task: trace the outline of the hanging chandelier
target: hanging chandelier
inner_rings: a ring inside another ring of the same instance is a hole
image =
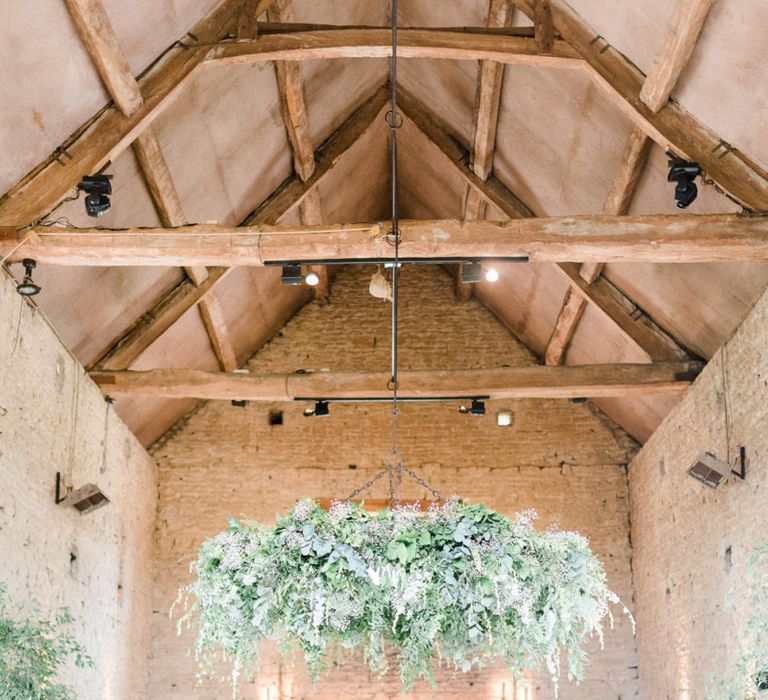
[[[224,655],[232,661],[234,684],[241,673],[252,674],[258,667],[259,648],[265,640],[278,641],[282,650],[300,649],[314,680],[319,678],[331,653],[339,649],[360,651],[374,673],[387,672],[386,648],[393,647],[398,652],[400,676],[406,690],[419,678],[432,681],[438,664],[463,672],[502,660],[516,677],[526,669],[544,666],[551,675],[557,692],[563,658],[569,680],[583,678],[587,642],[595,635],[602,641],[603,623],[618,598],[607,588],[604,569],[581,534],[551,530],[541,534],[534,529],[532,511],[509,519],[482,505],[465,505],[455,498],[447,499],[406,465],[398,445],[398,357],[399,243],[397,132],[403,121],[397,105],[397,0],[392,0],[391,106],[385,118],[391,131],[391,228],[381,235],[394,247],[394,262],[391,268],[391,340],[392,444],[387,466],[342,501],[325,510],[313,499],[302,500],[273,526],[230,520],[230,529],[203,543],[192,569],[197,579],[179,593],[186,612],[179,622],[179,631],[190,625],[197,631],[196,651],[204,664]],[[427,511],[400,504],[400,488],[404,477],[412,478],[435,498]],[[373,514],[353,500],[384,478],[388,479],[389,509]]]

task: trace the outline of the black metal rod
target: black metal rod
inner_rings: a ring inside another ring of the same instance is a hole
[[[529,262],[529,258],[525,256],[513,256],[509,257],[452,257],[430,258],[384,258],[313,259],[309,260],[273,260],[264,262],[265,267],[282,266],[323,265],[394,265],[397,261],[397,265],[417,265],[421,264],[432,265],[486,263],[513,264]]]
[[[392,400],[387,397],[325,398],[318,397],[296,397],[292,400],[296,402],[323,403],[387,403]],[[461,396],[421,397],[398,397],[398,402],[403,403],[432,403],[479,400],[490,400],[490,396],[484,395],[465,395]]]

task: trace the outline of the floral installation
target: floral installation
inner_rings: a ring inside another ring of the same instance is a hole
[[[708,681],[704,700],[747,700],[768,697],[768,542],[763,542],[753,550],[747,561],[749,576],[749,583],[742,581],[737,589],[732,590],[727,597],[725,609],[735,615],[736,609],[736,597],[744,591],[749,591],[748,607],[750,616],[735,643],[740,644],[740,656],[730,673],[714,676]]]
[[[0,698],[11,700],[75,700],[76,696],[72,689],[58,681],[59,670],[68,662],[72,660],[77,668],[92,667],[93,662],[69,630],[75,620],[65,607],[52,614],[35,607],[25,610],[22,606],[8,602],[5,584],[0,583]]]
[[[551,529],[540,534],[533,528],[534,512],[526,512],[511,520],[482,505],[464,505],[453,499],[422,514],[410,506],[371,514],[358,504],[335,502],[328,512],[307,498],[273,526],[230,520],[230,529],[205,542],[191,568],[197,579],[179,594],[187,610],[179,622],[179,634],[186,625],[197,629],[196,649],[204,673],[221,651],[232,661],[234,683],[241,672],[254,672],[262,640],[276,640],[284,653],[300,648],[313,679],[320,677],[330,652],[340,648],[360,651],[375,674],[387,672],[386,645],[393,645],[398,655],[400,676],[406,690],[420,677],[433,683],[436,663],[464,672],[503,660],[513,674],[544,664],[557,687],[564,657],[569,680],[582,680],[586,655],[584,644],[595,635],[602,645],[603,621],[612,619],[609,606],[620,601],[607,587],[604,569],[581,534]]]

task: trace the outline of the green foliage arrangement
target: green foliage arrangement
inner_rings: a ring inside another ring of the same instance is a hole
[[[749,606],[750,614],[741,640],[741,656],[733,672],[728,675],[713,679],[709,682],[705,700],[742,700],[768,697],[768,541],[754,549],[748,561],[749,577],[749,586],[742,589],[750,591]],[[728,607],[733,607],[733,593]]]
[[[93,666],[93,662],[86,654],[84,648],[76,641],[67,628],[72,624],[73,618],[67,610],[63,609],[51,616],[37,609],[25,613],[20,605],[10,606],[4,585],[0,584],[0,700],[75,700],[75,694],[67,687],[56,681],[60,666],[72,657],[77,667]]]
[[[188,607],[179,624],[180,634],[185,624],[197,627],[197,651],[204,665],[223,651],[232,661],[235,681],[241,670],[251,672],[257,663],[260,641],[278,640],[284,653],[299,647],[314,679],[319,676],[331,649],[360,649],[373,672],[386,672],[385,644],[392,644],[399,653],[400,676],[407,690],[418,677],[432,682],[436,661],[463,672],[503,659],[513,674],[544,664],[557,684],[561,671],[561,655],[566,656],[569,679],[582,679],[588,639],[597,634],[602,644],[602,624],[617,597],[607,588],[603,567],[592,553],[583,535],[555,530],[539,534],[532,526],[533,513],[524,513],[512,521],[481,505],[466,506],[453,501],[422,514],[405,507],[372,514],[357,505],[339,501],[327,512],[310,500],[303,500],[273,527],[230,520],[231,529],[205,542],[192,569],[198,578],[179,595]]]

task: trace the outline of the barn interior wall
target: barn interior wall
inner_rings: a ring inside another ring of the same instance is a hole
[[[95,662],[94,669],[65,668],[60,681],[70,684],[81,700],[144,698],[147,684],[157,486],[156,465],[56,335],[42,313],[16,293],[15,286],[6,274],[0,274],[0,553],[2,560],[1,581],[6,584],[10,600],[25,603],[37,602],[44,610],[68,606],[75,619],[73,632]],[[95,482],[111,503],[82,516],[72,507],[54,504],[56,472],[61,473],[64,484],[79,487]]]
[[[267,523],[305,496],[344,498],[384,466],[390,452],[390,407],[333,404],[329,418],[304,418],[304,404],[252,404],[244,409],[225,402],[209,402],[152,449],[160,471],[158,555],[150,694],[152,698],[222,698],[227,690],[216,683],[195,687],[195,660],[186,653],[194,641],[188,632],[178,638],[174,622],[167,614],[180,588],[190,580],[189,563],[203,539],[227,528],[227,516],[255,518]],[[405,405],[399,417],[400,446],[408,466],[422,474],[444,494],[456,493],[469,502],[484,502],[506,514],[537,508],[540,528],[553,524],[585,532],[607,569],[609,583],[630,607],[632,599],[626,465],[637,447],[631,439],[589,405],[557,401],[488,402],[485,418],[460,415],[455,404]],[[468,368],[534,364],[535,358],[478,301],[454,302],[451,278],[438,268],[405,268],[402,279],[400,327],[400,367],[416,369]],[[367,371],[389,368],[389,305],[367,294],[371,270],[345,269],[336,276],[329,305],[307,304],[249,364],[251,372],[308,370]],[[400,698],[401,687],[395,672],[380,682],[373,680],[360,661],[342,660],[313,691],[301,663],[281,666],[277,655],[267,654],[255,682],[242,685],[237,697]],[[571,700],[637,696],[637,671],[631,622],[617,611],[616,629],[607,631],[604,651],[596,649],[585,681],[579,688],[567,684],[560,695]],[[411,698],[501,698],[504,683],[510,693],[511,680],[500,667],[456,678],[448,671],[439,676],[437,692],[420,683]],[[512,696],[543,700],[555,697],[547,676],[531,675],[530,693]],[[515,422],[511,428],[497,427],[495,413],[503,408],[512,410]],[[405,483],[403,497],[425,497],[427,493],[414,483]],[[270,412],[282,411],[282,424],[270,426]],[[369,495],[384,498],[387,489],[379,483]]]
[[[765,428],[768,417],[768,291],[763,294],[729,341],[717,353],[689,391],[629,466],[634,576],[637,612],[639,665],[643,698],[701,698],[710,675],[731,672],[740,654],[749,615],[750,575],[746,561],[754,548],[768,538],[768,513],[764,503],[768,480],[768,434]],[[746,448],[747,470],[744,482],[733,476],[713,491],[693,479],[686,472],[701,452],[710,451],[735,466],[741,445]],[[726,598],[732,595],[735,609],[726,604]]]

